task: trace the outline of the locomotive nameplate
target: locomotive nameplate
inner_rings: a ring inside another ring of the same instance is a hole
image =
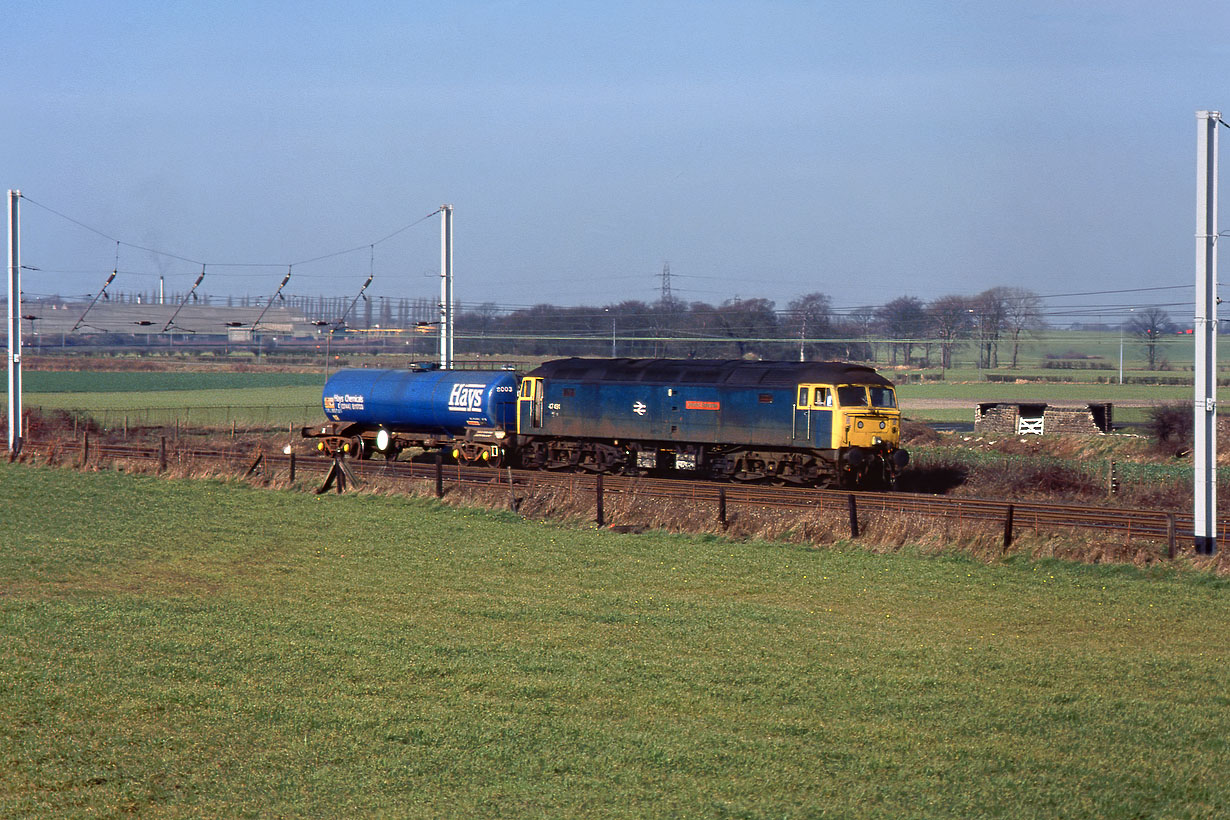
[[[686,400],[684,408],[694,410],[710,410],[715,411],[720,410],[720,401],[715,401]]]

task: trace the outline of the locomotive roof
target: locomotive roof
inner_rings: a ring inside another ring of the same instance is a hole
[[[719,384],[739,386],[792,387],[800,383],[839,384],[892,384],[869,366],[840,362],[802,362],[687,359],[573,358],[546,361],[528,375],[536,377],[594,382],[617,382]]]

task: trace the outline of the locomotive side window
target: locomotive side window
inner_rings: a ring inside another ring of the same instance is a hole
[[[844,385],[837,388],[839,405],[846,407],[864,407],[868,406],[867,392],[865,387],[861,385]]]
[[[533,381],[526,379],[528,380],[523,380],[521,384],[520,397],[528,400],[532,394],[532,389]]]
[[[893,389],[888,387],[880,386],[873,386],[869,388],[872,407],[892,408],[896,408],[895,395]]]
[[[826,386],[812,385],[799,385],[796,404],[797,409],[817,409],[832,407],[833,403],[833,397],[832,388]]]

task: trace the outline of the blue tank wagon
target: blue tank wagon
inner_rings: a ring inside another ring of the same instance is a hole
[[[518,399],[517,422],[519,457],[523,466],[550,469],[578,469],[606,472],[679,471],[721,479],[846,486],[891,486],[898,472],[908,463],[908,454],[899,448],[901,419],[892,383],[869,367],[845,363],[748,362],[737,360],[589,359],[574,358],[546,362],[523,379]]]
[[[322,393],[322,407],[330,423],[322,426],[302,429],[302,436],[317,439],[317,449],[331,454],[339,452],[363,458],[378,452],[393,460],[406,447],[451,449],[458,460],[499,464],[505,459],[515,417],[517,382],[515,374],[503,371],[344,369],[330,376]]]

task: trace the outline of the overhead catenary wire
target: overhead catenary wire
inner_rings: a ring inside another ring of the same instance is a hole
[[[126,241],[44,204],[37,201],[22,193],[20,198],[35,206],[97,235],[121,245],[167,258],[192,264],[213,267],[291,267],[305,265],[352,253],[379,245],[424,222],[440,212],[439,208],[424,216],[419,218],[372,242],[306,259],[290,262],[226,262],[201,260],[164,250]]]

